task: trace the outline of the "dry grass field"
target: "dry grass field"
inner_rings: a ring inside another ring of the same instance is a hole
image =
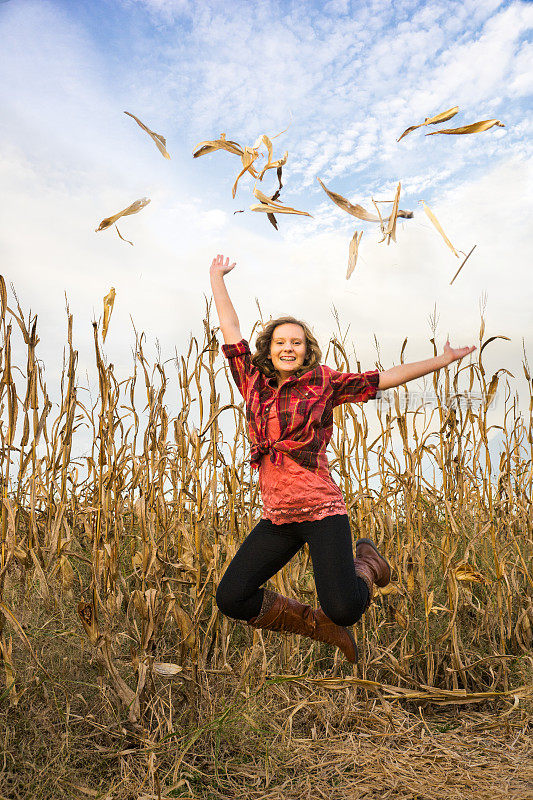
[[[533,664],[532,380],[526,358],[523,366],[530,394],[529,419],[519,414],[511,377],[502,370],[488,376],[482,362],[491,341],[481,324],[477,360],[433,375],[434,405],[404,406],[406,389],[397,390],[393,407],[370,404],[337,408],[330,463],[350,509],[353,534],[374,537],[393,566],[393,583],[381,592],[355,631],[361,657],[354,667],[327,646],[293,636],[259,632],[220,615],[214,601],[216,587],[230,559],[260,514],[258,491],[247,466],[246,426],[241,401],[232,385],[207,311],[203,332],[174,363],[149,363],[139,336],[130,377],[120,381],[106,358],[98,326],[94,325],[94,349],[99,391],[91,400],[80,389],[70,316],[61,386],[48,389],[39,355],[36,320],[26,315],[1,282],[0,478],[2,483],[0,591],[1,742],[0,798],[96,798],[281,799],[432,800],[454,798],[533,798],[532,728]],[[316,605],[317,600],[307,548],[271,581],[273,588]],[[325,361],[338,369],[356,371],[341,336],[331,340]],[[487,443],[497,428],[503,444],[497,463],[492,463]],[[489,425],[489,407],[499,392],[498,421]],[[466,391],[479,393],[478,405],[460,402]],[[24,362],[12,359],[25,346]]]

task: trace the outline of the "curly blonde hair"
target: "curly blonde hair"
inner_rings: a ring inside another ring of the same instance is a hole
[[[267,322],[257,337],[255,344],[257,350],[252,357],[252,363],[264,374],[269,378],[277,375],[277,371],[274,368],[270,356],[270,351],[272,338],[274,331],[278,326],[289,323],[298,325],[303,329],[305,337],[306,352],[303,365],[299,370],[294,373],[297,377],[301,375],[320,364],[322,356],[321,350],[315,337],[306,323],[291,316],[285,316]]]

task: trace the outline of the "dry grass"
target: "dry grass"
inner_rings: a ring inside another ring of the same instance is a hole
[[[395,410],[382,409],[373,423],[371,405],[336,409],[332,466],[349,505],[353,533],[375,537],[393,565],[394,584],[381,594],[356,630],[362,660],[354,668],[323,644],[259,632],[221,616],[214,602],[215,589],[228,563],[259,514],[257,489],[248,472],[245,422],[206,313],[203,342],[192,338],[188,353],[176,360],[180,395],[179,413],[173,415],[166,398],[171,378],[168,365],[148,363],[139,337],[131,377],[119,383],[102,353],[99,330],[93,332],[100,394],[91,406],[79,392],[70,316],[59,409],[53,410],[38,357],[36,321],[9,305],[1,282],[0,472],[2,489],[0,584],[0,642],[6,682],[2,697],[4,765],[0,793],[7,797],[158,797],[225,797],[299,797],[521,797],[531,796],[531,764],[524,759],[529,744],[533,634],[531,486],[532,424],[519,415],[511,385],[497,387],[504,370],[488,379],[483,368],[484,323],[480,331],[479,362],[433,376],[438,406],[402,409],[398,391]],[[272,581],[274,588],[316,604],[316,593],[306,548]],[[498,465],[490,464],[488,410],[497,389],[507,394],[499,422],[504,448]],[[349,361],[342,336],[331,341],[328,361],[341,369],[361,369]],[[449,399],[467,388],[481,392],[480,408],[466,408]],[[26,365],[12,363],[11,338],[23,335]],[[174,678],[161,678],[162,663],[173,663]],[[79,456],[81,432],[91,442],[85,456]],[[424,464],[434,466],[435,478],[429,482]]]

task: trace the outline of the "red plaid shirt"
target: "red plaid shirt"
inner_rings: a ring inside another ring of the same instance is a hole
[[[243,339],[239,343],[223,345],[222,350],[228,359],[233,378],[246,403],[246,413],[251,444],[251,464],[253,468],[258,468],[263,455],[270,453],[272,463],[281,464],[281,453],[286,454],[304,468],[317,472],[319,467],[319,456],[325,452],[333,431],[333,408],[345,402],[364,402],[375,397],[378,391],[379,371],[373,370],[361,374],[338,372],[325,365],[320,364],[299,377],[292,376],[278,389],[275,377],[269,379],[252,363],[250,349],[247,341]],[[270,440],[266,434],[268,414],[263,406],[277,394],[276,406],[280,427],[280,438],[276,441]]]

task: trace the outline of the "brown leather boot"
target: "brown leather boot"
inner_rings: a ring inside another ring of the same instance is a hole
[[[275,631],[296,633],[312,639],[338,646],[350,663],[356,663],[358,656],[356,644],[352,634],[347,628],[337,625],[327,617],[321,608],[315,609],[292,598],[288,598],[268,589],[264,589],[263,603],[259,614],[247,623],[253,627]]]
[[[362,538],[357,541],[356,546],[356,555],[354,562],[356,574],[364,580],[369,590],[369,599],[366,608],[370,605],[373,597],[374,587],[374,583],[381,588],[387,585],[390,581],[391,570],[387,561],[380,555],[374,542],[370,539],[366,538]]]

